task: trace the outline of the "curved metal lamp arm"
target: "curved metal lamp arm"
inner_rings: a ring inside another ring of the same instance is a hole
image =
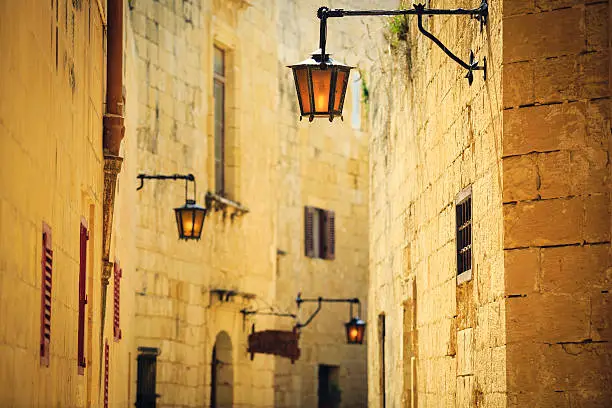
[[[310,323],[319,312],[321,310],[323,302],[330,303],[350,303],[351,307],[350,311],[352,319],[352,307],[354,303],[358,304],[359,308],[359,313],[361,313],[361,304],[358,298],[325,298],[321,297],[309,299],[303,299],[300,292],[298,295],[296,299],[296,303],[299,310],[301,303],[308,302],[317,302],[318,304],[316,309],[304,323],[297,323],[295,327],[298,329],[305,327]]]
[[[144,179],[165,180],[185,180],[185,198],[188,202],[188,182],[193,182],[194,190],[193,198],[194,203],[197,195],[197,190],[195,177],[192,173],[185,174],[159,175],[150,175],[142,173],[136,177],[140,180],[140,184],[136,191],[141,190],[144,186]]]
[[[330,9],[326,7],[318,8],[317,15],[320,20],[320,33],[321,67],[325,69],[326,63],[325,53],[327,30],[327,19],[349,16],[383,16],[406,15],[417,15],[419,31],[432,41],[452,59],[469,72],[465,75],[470,85],[473,83],[473,71],[480,70],[484,71],[484,77],[486,81],[486,68],[487,70],[486,58],[483,59],[483,65],[479,66],[472,51],[470,51],[470,62],[466,63],[449,50],[442,42],[424,28],[422,22],[422,17],[425,15],[431,16],[436,15],[467,15],[477,19],[481,24],[481,31],[488,21],[488,4],[487,0],[482,0],[480,7],[473,9],[428,9],[422,4],[415,4],[413,9],[395,10],[356,10]]]

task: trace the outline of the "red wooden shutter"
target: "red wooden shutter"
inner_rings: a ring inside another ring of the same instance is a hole
[[[104,408],[108,408],[109,392],[109,347],[108,340],[105,340],[104,357]]]
[[[115,261],[114,268],[114,315],[113,322],[114,340],[118,342],[121,338],[120,319],[120,283],[122,275],[122,270],[119,266],[119,261]]]
[[[308,257],[314,257],[313,229],[314,208],[306,206],[305,211],[305,255]]]
[[[78,374],[84,374],[84,368],[86,367],[85,350],[85,305],[87,304],[86,285],[87,255],[87,243],[89,236],[86,221],[82,217],[80,228],[80,246],[79,291],[78,327]]]
[[[40,357],[41,365],[49,367],[50,360],[51,317],[52,287],[52,267],[53,255],[51,229],[47,224],[43,222],[42,229],[41,273],[42,278],[41,287],[41,326],[40,349]]]
[[[334,211],[324,211],[324,227],[323,231],[324,237],[324,258],[330,260],[335,259],[335,215]]]

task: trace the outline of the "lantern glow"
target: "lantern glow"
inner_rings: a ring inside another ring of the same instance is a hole
[[[324,55],[324,62],[322,59],[321,50],[316,50],[310,58],[289,67],[293,70],[301,117],[308,117],[311,122],[316,117],[328,117],[331,122],[337,116],[342,117],[343,106],[351,67],[331,59],[328,53]]]
[[[350,321],[345,324],[346,329],[347,343],[350,344],[362,344],[364,339],[366,323],[362,320],[357,317],[353,317]]]

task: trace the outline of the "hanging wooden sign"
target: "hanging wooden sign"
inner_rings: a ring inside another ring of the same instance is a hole
[[[299,342],[299,335],[297,330],[289,331],[267,330],[265,331],[251,333],[248,338],[248,352],[251,353],[251,360],[253,360],[255,353],[278,355],[279,356],[289,358],[293,364],[300,356]]]

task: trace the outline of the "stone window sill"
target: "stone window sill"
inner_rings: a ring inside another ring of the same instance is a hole
[[[457,276],[457,285],[461,285],[461,284],[472,280],[472,269],[470,269],[466,271]]]

